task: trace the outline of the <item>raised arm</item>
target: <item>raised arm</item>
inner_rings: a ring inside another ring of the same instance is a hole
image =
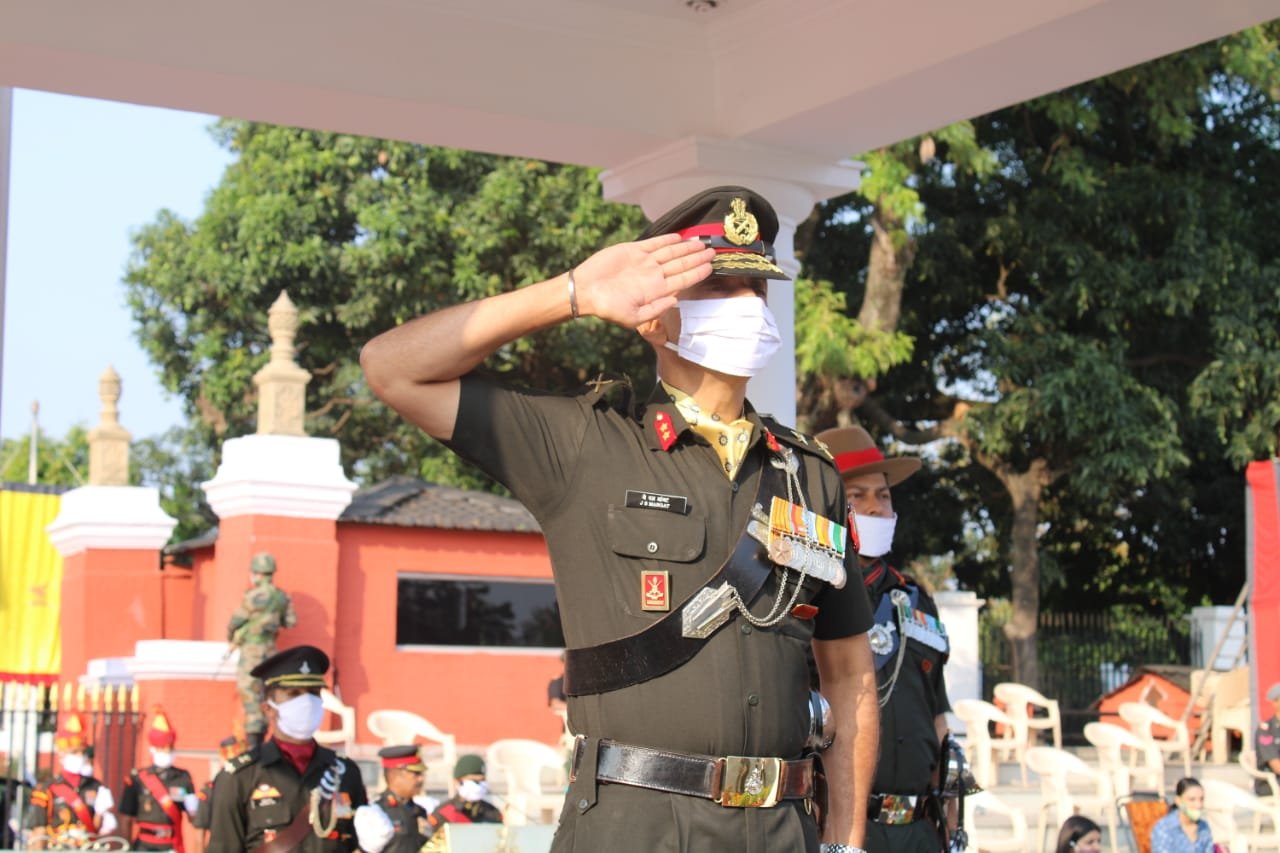
[[[459,379],[500,347],[516,339],[572,318],[568,273],[545,281],[492,297],[446,308],[399,326],[369,341],[361,352],[361,364],[373,393],[427,433],[444,441],[452,437],[459,403]],[[578,316],[596,316],[632,330],[674,306],[678,292],[710,276],[713,252],[696,240],[683,241],[676,235],[663,235],[639,242],[618,244],[595,253],[573,271]]]

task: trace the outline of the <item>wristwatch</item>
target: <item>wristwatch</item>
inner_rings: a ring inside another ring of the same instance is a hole
[[[864,848],[838,843],[822,843],[820,846],[820,853],[866,853]]]

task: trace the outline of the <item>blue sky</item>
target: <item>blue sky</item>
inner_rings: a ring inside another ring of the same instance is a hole
[[[0,401],[0,435],[11,439],[29,430],[31,401],[39,400],[42,431],[60,437],[76,422],[92,427],[98,416],[97,378],[110,363],[122,377],[121,422],[137,438],[158,434],[182,419],[179,401],[167,396],[134,336],[121,278],[131,250],[130,234],[167,207],[186,219],[194,219],[231,158],[207,134],[210,116],[17,89],[13,99],[2,397]]]

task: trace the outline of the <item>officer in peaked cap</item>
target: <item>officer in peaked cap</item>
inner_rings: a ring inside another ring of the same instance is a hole
[[[417,745],[395,745],[382,748],[378,753],[387,787],[373,804],[359,808],[355,816],[355,825],[361,849],[367,853],[418,853],[431,835],[427,810],[413,799],[422,792],[426,768]]]
[[[251,674],[263,683],[265,699],[262,710],[272,730],[271,739],[232,760],[230,770],[220,776],[214,787],[211,829],[208,850],[228,853],[267,847],[271,850],[298,850],[310,853],[356,850],[357,843],[353,823],[354,810],[368,801],[357,765],[315,742],[314,736],[324,717],[321,695],[329,665],[328,655],[314,646],[298,646],[280,651],[255,666]]]
[[[943,670],[949,654],[949,641],[932,597],[914,580],[887,562],[897,518],[890,489],[921,469],[920,459],[911,457],[887,458],[867,431],[857,426],[822,431],[815,437],[828,449],[841,472],[850,506],[849,532],[861,569],[860,576],[871,600],[876,622],[869,635],[876,665],[881,708],[880,754],[868,809],[867,849],[873,853],[934,853],[947,848],[946,805],[938,797],[944,760],[941,748],[947,735],[945,712],[950,711]]]
[[[872,660],[865,632],[872,626],[868,599],[856,579],[858,566],[845,544],[846,501],[837,469],[815,441],[754,410],[746,399],[746,382],[766,365],[782,341],[766,299],[769,280],[787,278],[773,254],[779,219],[767,201],[749,187],[719,186],[701,192],[656,219],[638,240],[602,249],[565,274],[492,297],[436,312],[384,333],[365,346],[361,361],[373,392],[412,422],[508,487],[537,517],[550,551],[566,640],[565,681],[570,729],[576,733],[570,785],[552,850],[683,851],[759,849],[843,853],[861,842],[877,722]],[[588,315],[639,333],[654,349],[660,382],[647,398],[631,399],[629,383],[600,380],[575,393],[529,393],[472,372],[486,357],[522,336]],[[815,773],[820,701],[811,696],[806,654],[812,648],[839,732],[823,759],[831,794],[824,829]]]

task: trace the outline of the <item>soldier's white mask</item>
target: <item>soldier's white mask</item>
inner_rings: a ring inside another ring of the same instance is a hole
[[[73,775],[88,775],[89,768],[88,763],[83,755],[75,753],[70,753],[62,756],[60,763],[64,772]]]
[[[730,297],[698,300],[683,300],[678,303],[681,325],[678,343],[669,341],[664,345],[685,359],[713,371],[735,376],[750,377],[764,367],[780,347],[781,339],[773,315],[763,299],[756,297]]]
[[[173,753],[169,750],[162,750],[154,747],[150,747],[150,751],[154,766],[162,769],[171,767],[173,764]]]
[[[862,556],[873,558],[882,556],[891,550],[897,518],[897,513],[889,518],[851,513],[855,527],[858,543],[858,553]]]
[[[458,795],[464,800],[468,802],[476,802],[484,798],[488,793],[488,787],[487,782],[474,780],[465,780],[459,783],[458,790]]]
[[[290,738],[297,740],[309,740],[319,728],[323,720],[324,711],[321,696],[309,693],[294,697],[280,704],[269,701],[266,703],[276,710],[277,714],[276,726],[281,733]]]

